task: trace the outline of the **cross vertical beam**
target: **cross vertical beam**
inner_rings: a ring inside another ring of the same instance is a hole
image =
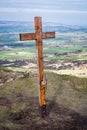
[[[35,29],[35,33],[30,33],[20,34],[20,39],[21,41],[28,40],[36,40],[36,44],[37,56],[38,72],[38,82],[39,98],[39,104],[41,112],[41,116],[44,117],[46,116],[46,107],[45,92],[45,88],[46,82],[44,78],[44,73],[43,58],[43,46],[42,39],[51,38],[55,38],[55,32],[42,32],[42,18],[40,17],[35,17],[34,19]]]
[[[45,87],[42,83],[44,78],[44,74],[43,59],[43,50],[42,35],[42,24],[41,17],[37,17],[39,18],[35,17],[35,27],[36,41],[37,54],[37,58],[38,70],[38,83],[39,97],[39,101],[42,118],[45,114],[46,116],[46,107],[45,92]]]

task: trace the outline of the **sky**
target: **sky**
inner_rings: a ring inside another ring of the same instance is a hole
[[[44,21],[58,23],[70,25],[76,25],[87,26],[87,0],[0,0],[0,20],[17,21],[33,21],[34,17],[37,16],[41,16],[43,20]]]

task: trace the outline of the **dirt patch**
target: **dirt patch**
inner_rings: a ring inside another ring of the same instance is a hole
[[[24,102],[28,103],[26,107],[26,109],[21,110],[17,112],[16,111],[14,112],[10,111],[10,108],[9,110],[9,114],[7,120],[8,121],[1,123],[3,125],[0,125],[0,130],[31,130],[62,130],[87,130],[87,116],[82,116],[78,113],[69,109],[59,105],[52,101],[50,100],[46,102],[48,102],[47,109],[47,117],[43,119],[44,118],[40,118],[40,114],[38,110],[37,104],[38,102],[38,98],[36,97],[31,98],[19,101],[17,102],[21,102],[24,103]],[[10,122],[10,124],[5,126],[6,122]],[[12,122],[13,126],[9,126]],[[6,101],[4,101],[6,104],[7,107],[8,102],[7,104]],[[4,100],[6,100],[5,98]],[[18,128],[17,126],[18,124]]]
[[[39,117],[38,115],[34,116],[32,114],[30,111],[31,110],[27,110],[21,111],[18,113],[11,113],[10,117],[11,121],[15,123],[15,122],[17,123],[29,125],[28,127],[33,129],[38,128],[44,130],[51,129],[56,130],[54,129],[67,130],[86,130],[87,128],[87,117],[80,116],[78,113],[68,110],[63,110],[63,108],[61,107],[57,108],[57,107],[55,107],[56,111],[53,112],[53,115],[54,113],[53,118],[51,114],[51,116],[47,116],[46,119],[40,119],[42,120],[41,122]],[[56,116],[54,116],[55,115],[56,113]],[[35,119],[36,117],[36,121]],[[37,119],[39,118],[39,120]]]
[[[0,99],[0,106],[9,106],[11,104],[10,100],[9,100],[5,97],[1,96]]]

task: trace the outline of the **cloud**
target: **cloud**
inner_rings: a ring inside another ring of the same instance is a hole
[[[26,12],[28,13],[33,12],[48,13],[62,13],[65,14],[63,13],[68,14],[87,14],[87,11],[83,10],[85,11],[77,10],[62,10],[54,9],[56,10],[45,9],[33,8],[35,9],[29,8],[0,8],[0,12],[9,13],[14,13],[21,12],[19,13],[23,12],[27,13]]]
[[[18,9],[14,8],[0,8],[0,12],[2,13],[5,12],[3,13],[7,12],[5,13],[12,12],[18,12]]]

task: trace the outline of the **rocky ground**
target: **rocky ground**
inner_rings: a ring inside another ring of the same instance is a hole
[[[53,71],[59,74],[76,75],[74,76],[83,77],[87,77],[87,60],[79,60],[73,61],[65,60],[62,60],[58,61],[44,61],[44,67],[45,69]],[[10,68],[15,67],[20,68],[33,69],[37,69],[37,65],[36,60],[31,59],[29,60],[18,60],[12,61],[4,60],[0,60],[0,66],[3,67],[12,67]]]

